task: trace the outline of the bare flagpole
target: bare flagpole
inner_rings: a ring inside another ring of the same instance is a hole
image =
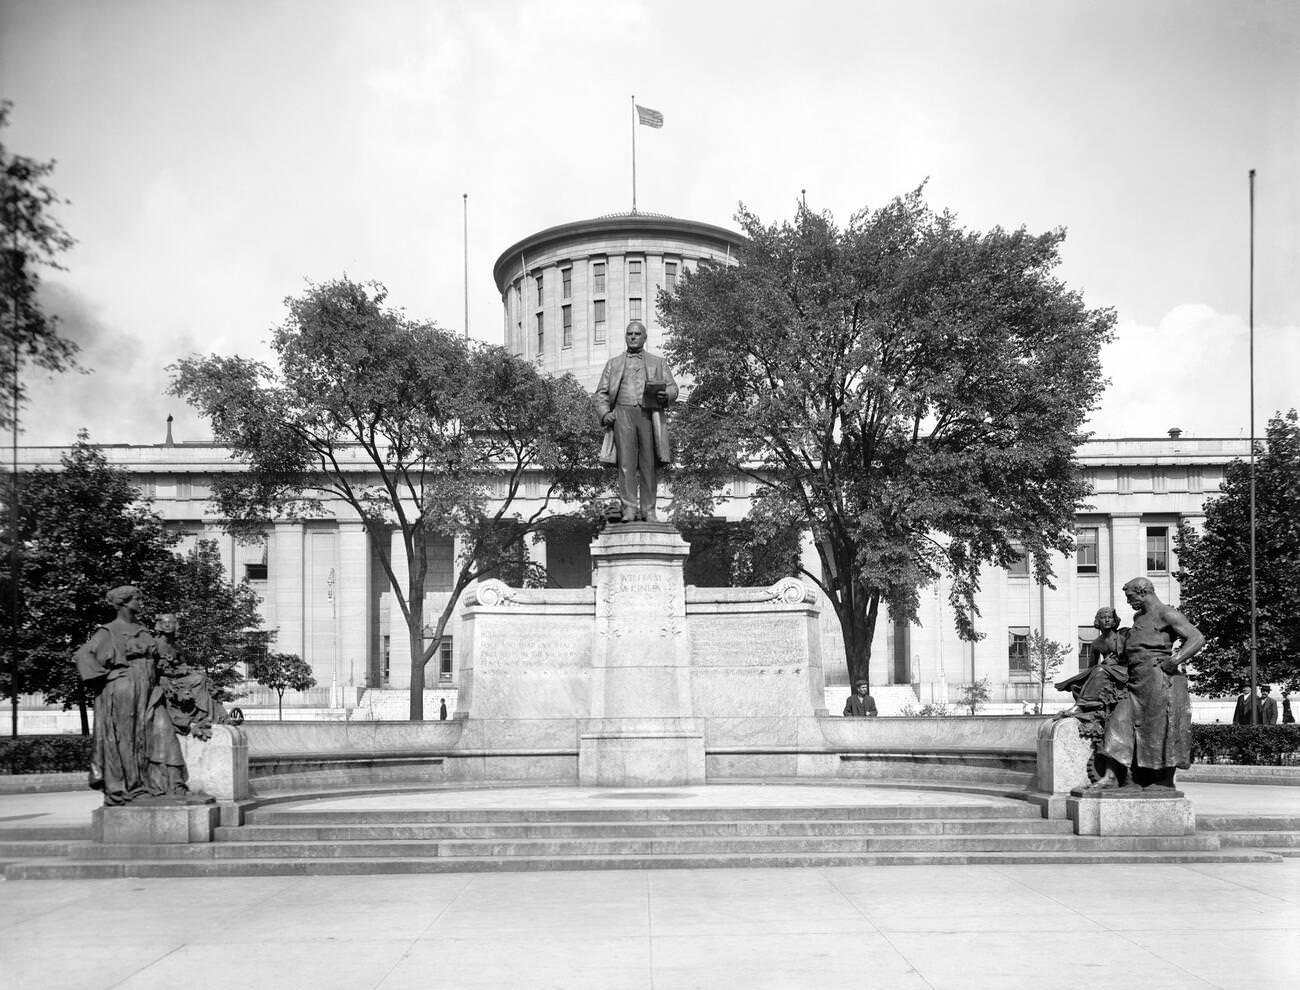
[[[636,214],[637,210],[636,205],[636,144],[637,114],[635,100],[635,95],[632,94],[633,111],[631,125],[632,123],[632,213]]]
[[[1257,662],[1256,531],[1255,401],[1254,348],[1255,186],[1256,170],[1252,168],[1249,173],[1250,236],[1249,257],[1249,392],[1250,396],[1249,515],[1250,600],[1250,689],[1252,702],[1250,706],[1251,724],[1257,724],[1261,715],[1257,694],[1258,673]]]
[[[464,264],[464,333],[467,340],[469,336],[469,304],[468,281],[468,242],[467,227],[468,193],[463,193],[463,242]]]

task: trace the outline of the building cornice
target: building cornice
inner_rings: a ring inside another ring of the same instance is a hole
[[[513,244],[502,253],[494,264],[493,277],[500,293],[504,294],[508,284],[530,255],[545,254],[568,242],[588,238],[614,238],[624,236],[679,236],[697,243],[712,241],[717,249],[735,253],[748,242],[740,233],[720,226],[653,213],[626,213],[570,222],[545,229],[530,235]]]

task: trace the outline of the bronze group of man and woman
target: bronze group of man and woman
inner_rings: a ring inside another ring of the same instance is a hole
[[[1098,611],[1094,624],[1101,634],[1091,645],[1098,661],[1087,670],[1056,684],[1057,690],[1071,690],[1076,706],[1060,715],[1080,719],[1082,735],[1096,740],[1100,777],[1085,791],[1125,790],[1173,790],[1175,769],[1191,766],[1191,707],[1187,680],[1182,665],[1203,649],[1204,637],[1186,617],[1160,600],[1148,578],[1135,578],[1123,587],[1126,600],[1135,613],[1132,627],[1121,628],[1116,610],[1108,607]]]

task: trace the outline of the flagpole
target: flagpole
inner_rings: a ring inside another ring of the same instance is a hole
[[[632,98],[633,107],[632,122],[632,213],[636,214],[637,210],[636,205],[636,140],[637,116],[635,100],[635,96],[633,93]]]
[[[1250,237],[1249,254],[1249,393],[1250,397],[1249,514],[1250,602],[1250,658],[1251,724],[1257,724],[1260,716],[1257,688],[1258,677],[1256,640],[1257,632],[1256,563],[1256,486],[1255,441],[1254,308],[1255,169],[1250,169],[1249,174]]]
[[[464,307],[465,311],[464,324],[464,334],[468,340],[469,334],[469,304],[468,281],[468,240],[467,227],[468,193],[463,193],[463,245],[464,267]]]

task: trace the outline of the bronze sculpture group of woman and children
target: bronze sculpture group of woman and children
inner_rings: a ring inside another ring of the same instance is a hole
[[[117,610],[115,619],[98,627],[74,657],[80,677],[96,696],[89,786],[104,791],[104,805],[209,803],[211,797],[190,791],[179,736],[210,739],[213,724],[229,721],[223,707],[212,698],[210,683],[202,669],[187,662],[176,646],[177,623],[175,615],[159,615],[152,630],[138,621],[145,602],[138,588],[123,585],[108,592],[107,603]]]
[[[1177,610],[1161,601],[1148,578],[1135,578],[1122,587],[1127,603],[1135,611],[1132,627],[1121,628],[1116,611],[1108,606],[1098,611],[1094,624],[1101,634],[1091,645],[1097,662],[1086,670],[1056,684],[1058,690],[1071,690],[1076,704],[1056,717],[1074,717],[1080,722],[1080,734],[1094,743],[1096,780],[1081,793],[1094,794],[1115,790],[1123,794],[1173,792],[1175,770],[1191,766],[1191,708],[1187,679],[1182,666],[1204,647],[1204,636]]]

